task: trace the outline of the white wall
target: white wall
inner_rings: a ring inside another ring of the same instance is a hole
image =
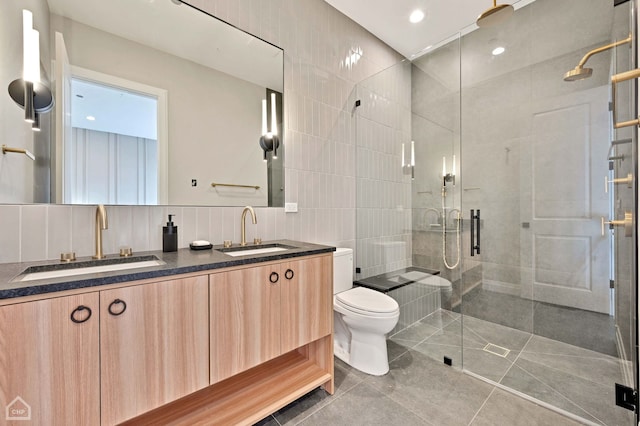
[[[355,148],[351,136],[351,94],[354,84],[399,61],[400,55],[365,30],[321,0],[271,0],[265,3],[246,0],[197,0],[194,5],[239,27],[283,48],[285,52],[285,144],[288,150],[286,157],[286,202],[298,202],[299,212],[285,214],[281,208],[261,208],[257,210],[258,226],[247,225],[247,239],[260,235],[263,240],[286,238],[355,248]],[[89,255],[93,252],[94,206],[0,206],[4,229],[0,236],[0,262],[57,258],[61,251],[75,250],[78,255]],[[118,244],[127,244],[138,250],[161,250],[161,228],[169,211],[177,214],[180,247],[186,247],[194,238],[206,238],[219,245],[224,238],[239,241],[241,208],[173,208],[141,207],[108,207],[110,229],[104,232],[106,253],[113,253]],[[354,47],[360,47],[364,54],[357,64],[349,68],[342,62]]]

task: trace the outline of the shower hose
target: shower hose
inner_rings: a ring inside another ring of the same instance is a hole
[[[443,186],[442,191],[442,215],[443,219],[442,234],[442,251],[443,261],[446,268],[450,270],[455,269],[459,265],[461,256],[460,249],[460,210],[453,208],[451,212],[456,212],[456,248],[457,258],[454,265],[450,265],[447,260],[446,247],[446,229],[447,219],[445,207],[446,193],[446,187]]]

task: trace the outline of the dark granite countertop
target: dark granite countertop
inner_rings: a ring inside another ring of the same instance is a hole
[[[44,261],[0,264],[0,299],[7,299],[91,287],[98,287],[103,285],[163,277],[196,272],[204,272],[223,268],[285,259],[331,252],[335,251],[335,247],[288,240],[266,241],[256,247],[251,244],[250,248],[259,248],[275,243],[295,247],[284,251],[261,254],[245,255],[233,257],[218,251],[222,246],[218,245],[209,250],[192,250],[188,248],[180,249],[176,252],[165,253],[161,251],[154,251],[134,253],[134,256],[154,256],[163,261],[163,265],[115,271],[86,274],[56,278],[52,278],[27,281],[11,281],[28,268],[62,263],[55,260]],[[90,256],[76,259],[78,262],[91,260]],[[107,259],[119,258],[118,254],[110,254]],[[94,262],[98,264],[104,261],[100,260]]]

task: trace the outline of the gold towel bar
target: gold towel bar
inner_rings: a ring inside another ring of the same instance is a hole
[[[220,186],[231,187],[248,188],[252,188],[256,190],[260,190],[260,186],[254,185],[243,185],[235,184],[215,183],[211,183],[211,186],[214,187]]]
[[[3,144],[1,148],[3,154],[10,153],[15,153],[24,154],[31,159],[35,161],[35,156],[29,151],[25,149],[16,148],[8,147],[7,146]]]

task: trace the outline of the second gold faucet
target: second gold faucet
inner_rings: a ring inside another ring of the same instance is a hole
[[[251,213],[252,221],[253,224],[257,224],[257,221],[256,216],[254,210],[251,206],[246,206],[243,210],[241,218],[241,239],[240,246],[246,246],[246,236],[245,225],[247,211]]]
[[[95,242],[96,254],[92,257],[95,259],[101,259],[105,257],[103,253],[102,240],[102,230],[108,229],[108,221],[106,209],[104,205],[101,204],[96,207],[95,224]]]

